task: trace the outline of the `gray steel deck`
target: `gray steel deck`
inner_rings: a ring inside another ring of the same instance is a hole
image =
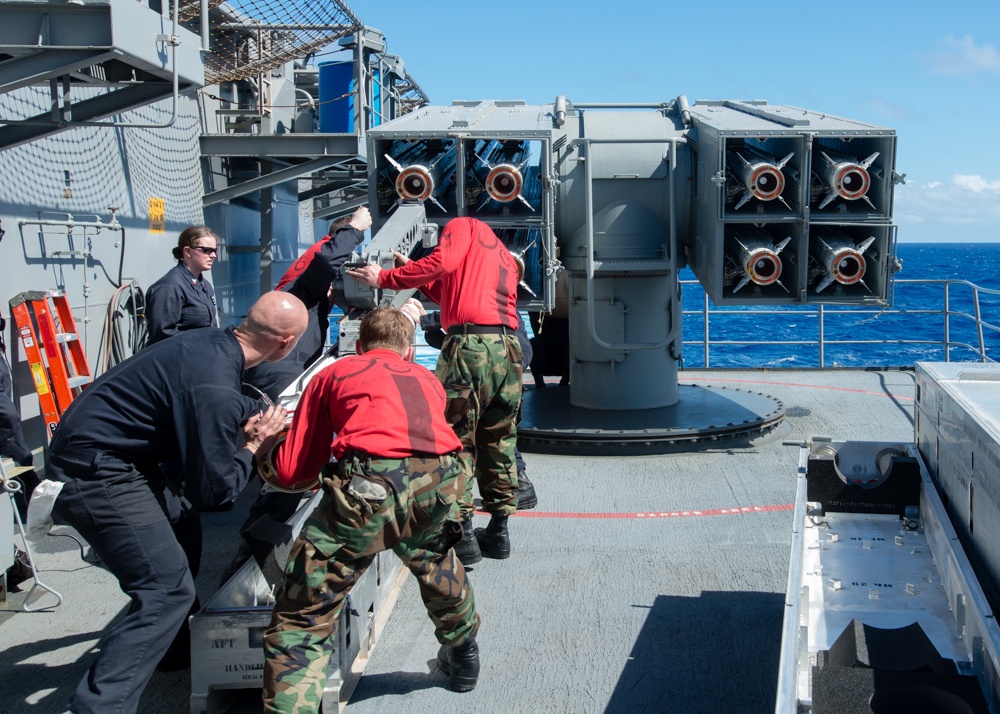
[[[483,624],[479,637],[483,669],[476,691],[454,694],[433,662],[438,647],[412,578],[407,579],[392,615],[347,708],[355,714],[401,709],[409,713],[458,711],[493,712],[768,712],[773,711],[789,550],[797,451],[780,442],[821,433],[840,439],[912,441],[914,378],[909,371],[819,370],[765,371],[696,370],[680,372],[680,383],[753,387],[782,401],[788,415],[778,430],[746,449],[635,457],[571,457],[525,454],[540,506],[511,520],[513,554],[508,561],[485,560],[470,569]],[[0,606],[0,701],[9,712],[62,712],[104,628],[124,611],[127,601],[107,572],[81,561],[78,547],[69,538],[48,538],[35,546],[45,582],[64,594],[64,605],[51,612],[21,613],[19,593]],[[205,515],[205,557],[197,585],[203,602],[215,592],[220,572],[235,549],[236,531],[253,496],[251,488],[232,511]],[[141,712],[187,712],[190,673],[157,674],[142,699]],[[245,695],[234,700],[231,712],[259,712],[259,702]]]

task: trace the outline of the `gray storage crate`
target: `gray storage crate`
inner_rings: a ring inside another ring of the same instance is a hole
[[[219,711],[231,690],[260,689],[263,681],[262,636],[270,621],[274,599],[272,589],[255,561],[251,559],[235,574],[203,608],[190,619],[192,658],[190,711],[194,714]],[[348,697],[363,670],[363,666],[394,604],[402,564],[392,552],[378,554],[372,565],[354,586],[340,617],[335,647],[329,663],[323,701],[324,711],[335,712]],[[293,533],[297,534],[308,515],[318,503],[322,493],[317,492],[296,514],[292,521]]]
[[[1000,605],[1000,365],[976,363],[916,363],[917,394],[915,430],[917,446],[929,469],[967,554],[994,608]]]

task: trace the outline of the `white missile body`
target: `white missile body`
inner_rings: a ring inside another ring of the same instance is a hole
[[[740,281],[733,290],[734,294],[751,282],[760,286],[776,284],[787,290],[780,280],[783,264],[779,254],[791,240],[791,235],[776,243],[766,235],[748,235],[749,231],[755,230],[763,234],[760,230],[753,227],[743,228],[743,235],[736,236],[730,244],[729,255],[738,268],[731,273],[733,278],[740,276]]]
[[[492,165],[476,153],[476,158],[489,169],[485,182],[485,189],[490,198],[501,203],[508,203],[518,199],[531,210],[535,210],[521,193],[524,185],[524,181],[522,171],[524,164],[519,166],[509,163],[504,163]]]
[[[875,240],[874,235],[857,244],[847,235],[839,237],[816,238],[812,244],[812,253],[820,268],[821,277],[816,287],[816,293],[821,292],[835,282],[842,285],[865,284],[863,280],[867,266],[864,254]]]
[[[794,152],[790,153],[780,160],[773,161],[761,160],[753,155],[753,161],[749,160],[738,151],[729,152],[736,160],[730,162],[730,167],[736,177],[740,182],[744,193],[733,210],[737,210],[747,203],[752,197],[765,202],[778,200],[787,207],[790,208],[781,196],[785,186],[785,178],[782,170],[789,160],[794,156]]]
[[[389,155],[385,153],[385,157],[394,168],[399,172],[395,181],[395,189],[398,196],[405,201],[422,201],[429,200],[443,210],[445,209],[434,196],[436,185],[434,177],[434,167],[444,154],[427,166],[420,164],[412,164],[405,167]]]
[[[826,152],[821,151],[822,165],[817,167],[817,171],[828,191],[818,206],[821,210],[835,199],[840,198],[847,201],[864,200],[875,211],[875,207],[867,196],[871,183],[869,168],[879,155],[876,151],[862,161],[857,161],[844,157],[833,158]]]

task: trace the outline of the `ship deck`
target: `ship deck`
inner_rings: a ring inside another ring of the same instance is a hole
[[[471,693],[454,694],[434,662],[438,647],[412,578],[406,577],[395,606],[346,709],[353,714],[384,711],[565,712],[675,711],[680,712],[773,712],[790,546],[798,451],[781,443],[823,433],[838,440],[913,441],[914,373],[901,370],[690,370],[679,373],[681,384],[730,386],[759,391],[781,400],[787,415],[776,430],[746,447],[652,456],[603,457],[524,454],[539,497],[539,507],[511,518],[512,557],[504,561],[485,560],[469,568],[483,625],[479,636],[482,670],[478,687]],[[33,546],[44,582],[63,594],[63,605],[49,611],[20,613],[23,593],[11,593],[0,607],[0,689],[7,710],[42,714],[62,712],[104,629],[124,612],[127,601],[108,572],[81,560],[79,548],[71,539],[47,537]],[[237,547],[237,531],[256,490],[250,487],[230,512],[204,514],[205,552],[197,586],[203,603],[217,590],[220,573]],[[141,713],[188,712],[190,672],[157,673],[142,698]],[[255,695],[236,695],[229,712],[261,711]],[[486,524],[487,515],[476,515],[477,526]]]

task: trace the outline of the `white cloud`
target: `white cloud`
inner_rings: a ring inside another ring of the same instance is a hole
[[[899,240],[904,241],[1000,241],[1000,180],[990,180],[978,175],[956,175],[946,183],[938,181],[925,184],[910,182],[895,187],[894,200],[894,220],[899,226]]]
[[[943,75],[958,75],[984,73],[1000,73],[1000,52],[991,44],[977,45],[972,36],[968,35],[957,38],[950,35],[945,37],[939,47],[927,55],[932,73]]]
[[[996,181],[988,181],[977,175],[959,175],[953,176],[953,183],[959,187],[969,189],[976,193],[980,193],[983,191],[1000,191],[1000,180]]]

